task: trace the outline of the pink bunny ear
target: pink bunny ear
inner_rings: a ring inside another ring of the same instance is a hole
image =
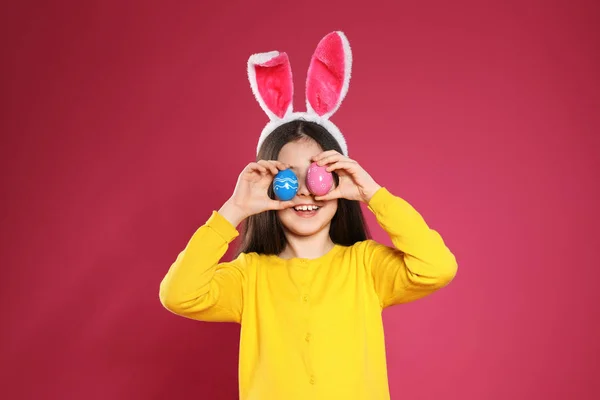
[[[325,36],[319,43],[312,57],[309,68],[306,86],[306,96],[307,110],[328,119],[338,109],[348,90],[352,65],[352,55],[349,43],[345,35],[341,31],[336,31]]]
[[[287,53],[272,52],[262,53],[252,55],[248,61],[248,77],[254,94],[261,107],[271,120],[278,118],[280,119],[292,111],[293,88],[292,73]]]

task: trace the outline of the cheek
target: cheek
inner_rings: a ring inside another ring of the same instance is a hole
[[[285,219],[285,218],[287,215],[291,215],[292,212],[293,214],[293,209],[287,209],[283,210],[276,211],[276,213],[280,220]]]
[[[338,201],[337,199],[335,200],[330,200],[326,202],[324,208],[326,208],[328,212],[328,213],[335,214],[336,210],[337,212],[338,205]]]
[[[277,215],[279,219],[282,224],[286,225],[295,221],[296,217],[296,213],[292,208],[288,209],[277,211]]]

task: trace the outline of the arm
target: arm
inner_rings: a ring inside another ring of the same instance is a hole
[[[240,258],[229,263],[218,263],[228,249],[229,243],[238,236],[238,232],[232,223],[225,216],[218,212],[213,212],[208,221],[196,231],[183,251],[179,254],[160,284],[159,298],[164,307],[175,314],[196,320],[222,322],[240,322],[243,305],[243,292],[244,272],[243,263]]]
[[[290,166],[276,161],[261,160],[247,165],[239,176],[233,195],[218,211],[213,213],[205,225],[198,229],[172,265],[160,285],[159,298],[164,307],[176,314],[197,320],[227,322],[240,322],[243,308],[243,291],[245,276],[246,255],[242,255],[232,262],[226,263],[219,263],[231,243],[239,234],[235,227],[247,217],[268,210],[276,210],[290,207],[294,203],[274,200],[269,198],[267,190],[277,172]]]
[[[327,194],[315,197],[317,201],[339,198],[362,201],[367,204],[376,217],[378,222],[390,236],[395,248],[391,248],[372,241],[365,241],[365,264],[372,274],[375,290],[379,298],[382,308],[400,303],[418,299],[448,284],[456,276],[457,264],[454,256],[445,245],[440,235],[429,228],[421,216],[412,206],[402,199],[394,196],[381,186],[355,161],[331,149],[316,155],[313,159],[319,166],[328,165],[327,172],[336,171],[339,177],[339,184]]]
[[[365,256],[366,265],[370,266],[376,292],[379,297],[382,308],[419,299],[449,284],[457,273],[457,263],[455,257],[446,246],[441,236],[435,231],[430,229],[420,214],[406,201],[393,195],[384,188],[380,188],[368,202],[369,209],[374,213],[379,224],[389,235],[395,248],[379,244],[373,241],[368,241]]]

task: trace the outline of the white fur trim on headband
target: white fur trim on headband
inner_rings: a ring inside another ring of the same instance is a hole
[[[284,124],[296,120],[302,120],[316,123],[324,127],[333,137],[337,141],[341,148],[343,155],[348,156],[348,150],[346,141],[343,135],[337,126],[329,120],[321,117],[314,113],[302,112],[296,112],[289,114],[284,118],[271,120],[262,130],[257,146],[257,154],[263,142],[275,129]]]

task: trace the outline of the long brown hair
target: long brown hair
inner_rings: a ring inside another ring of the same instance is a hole
[[[270,210],[248,217],[242,226],[241,241],[236,254],[255,252],[261,254],[269,254],[278,255],[284,250],[287,244],[282,223],[274,210]],[[265,139],[257,155],[257,160],[277,160],[280,152],[284,145],[290,142],[313,139],[324,151],[335,150],[342,153],[340,146],[330,133],[322,126],[309,121],[299,120],[294,120],[278,127]],[[369,238],[370,236],[359,202],[345,199],[338,199],[338,209],[332,219],[329,233],[333,242],[340,245],[349,246]],[[269,196],[275,199],[272,186],[269,190]],[[339,181],[338,176],[334,172],[334,180],[337,185]]]

